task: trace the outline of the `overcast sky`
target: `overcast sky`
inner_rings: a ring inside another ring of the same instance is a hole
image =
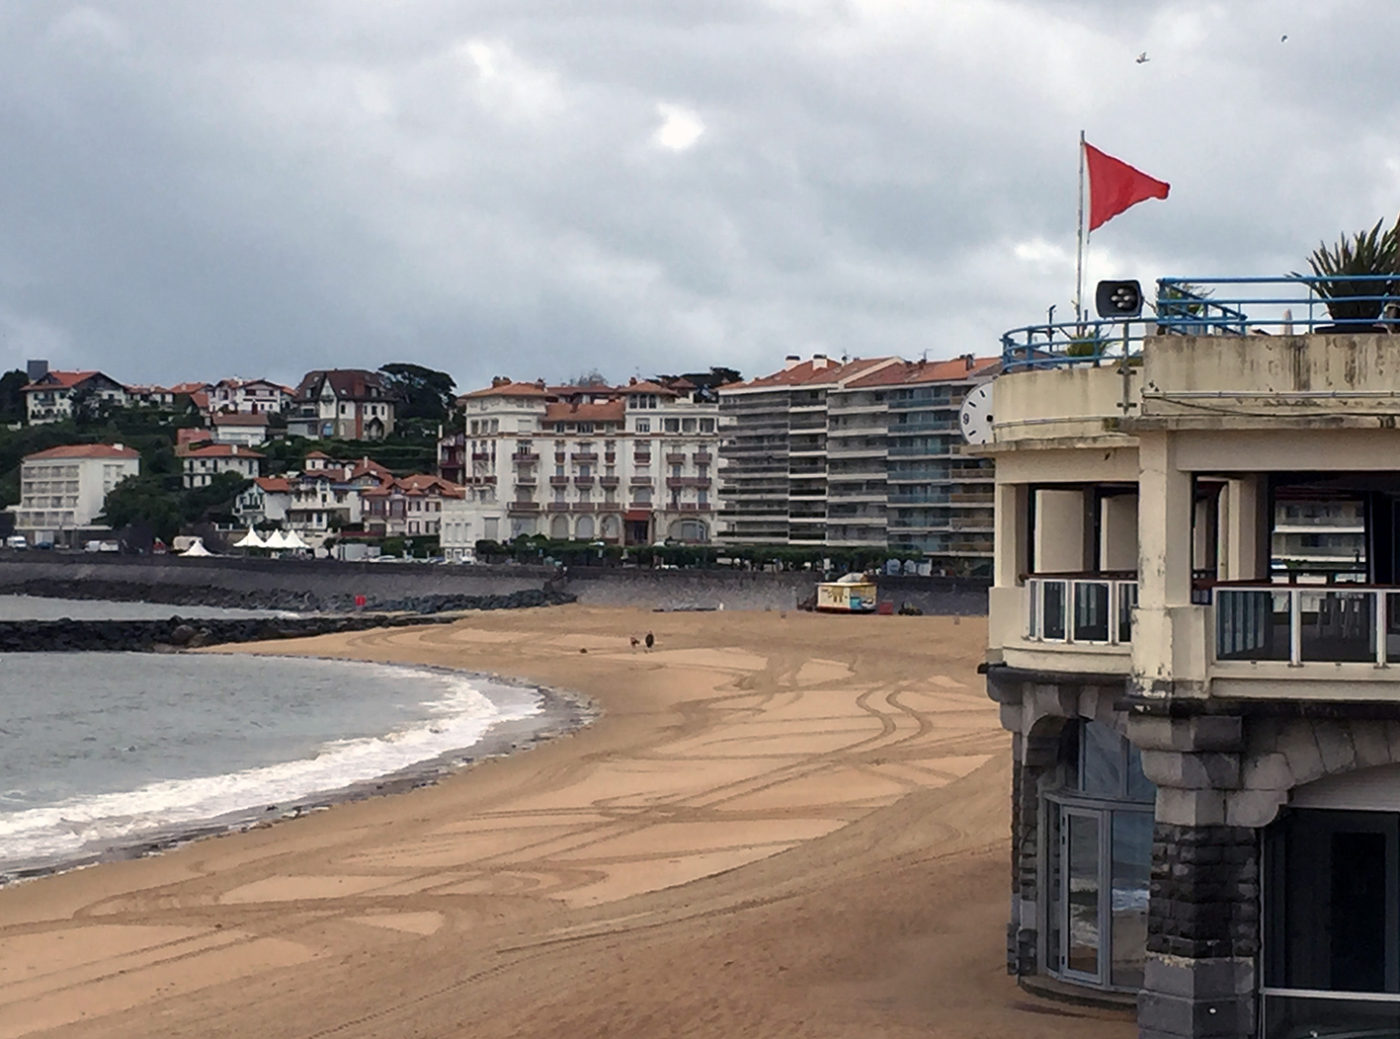
[[[306,369],[410,360],[450,372],[464,391],[500,374],[561,379],[595,366],[611,379],[728,364],[751,376],[780,368],[784,354],[943,356],[996,353],[1001,331],[1068,311],[1073,293],[1077,136],[1173,185],[1169,200],[1144,202],[1094,233],[1088,277],[1283,273],[1301,268],[1317,240],[1393,218],[1400,207],[1400,93],[1396,88],[1400,5],[1390,0],[1218,2],[863,0],[156,0],[83,4],[34,0],[0,8],[0,367],[41,356],[60,368],[99,368],[128,383],[266,376],[294,384]]]

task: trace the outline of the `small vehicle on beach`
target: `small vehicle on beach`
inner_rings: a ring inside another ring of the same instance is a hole
[[[821,612],[861,613],[874,613],[877,609],[877,590],[875,582],[867,573],[849,573],[832,582],[822,582],[817,585],[815,609]]]

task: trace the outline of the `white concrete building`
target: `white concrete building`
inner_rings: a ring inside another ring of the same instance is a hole
[[[228,411],[244,414],[275,414],[287,410],[292,404],[296,391],[265,379],[243,380],[230,377],[213,384],[207,391],[208,407],[212,413]]]
[[[1013,845],[1008,968],[1032,991],[1063,994],[1073,987],[1135,1008],[1142,1039],[1394,1035],[1400,1014],[1400,682],[1391,672],[1400,661],[1400,402],[1394,389],[1400,339],[1369,319],[1336,325],[1296,279],[1229,286],[1216,283],[1185,310],[1179,280],[1166,279],[1151,322],[1109,327],[1103,354],[1085,356],[1081,329],[1036,325],[1006,335],[1005,372],[994,383],[987,455],[996,459],[996,559],[988,625],[987,687],[1011,736]],[[1310,531],[1337,541],[1300,542]]]
[[[253,479],[260,475],[264,455],[236,444],[213,444],[188,450],[183,453],[184,486],[188,488],[207,486],[217,476],[224,473],[235,473],[248,479]]]
[[[45,543],[69,546],[80,543],[90,533],[110,529],[95,522],[102,511],[106,495],[124,478],[140,474],[140,457],[138,452],[121,444],[57,446],[25,457],[21,464],[20,504],[11,509],[15,517],[15,530],[32,544]]]
[[[34,425],[55,422],[71,418],[74,395],[90,394],[94,400],[115,407],[125,406],[129,400],[126,387],[100,371],[63,371],[47,370],[21,389],[25,395],[28,423]]]
[[[657,382],[636,381],[620,387],[555,387],[498,379],[494,385],[458,398],[465,411],[465,498],[458,503],[444,502],[442,541],[445,555],[466,555],[478,539],[505,540],[524,534],[541,534],[560,540],[597,540],[617,544],[644,544],[668,539],[690,543],[708,543],[713,533],[718,406]]]
[[[264,412],[216,412],[209,418],[213,442],[223,444],[234,444],[247,448],[255,447],[265,442],[268,437],[268,415]]]
[[[902,552],[937,569],[969,573],[989,573],[992,559],[992,465],[962,454],[957,412],[968,391],[992,378],[1001,360],[967,355],[947,360],[909,362],[892,356],[837,362],[818,354],[806,362],[792,355],[780,372],[720,388],[722,480],[721,540],[732,545],[762,544],[836,548],[871,548]]]

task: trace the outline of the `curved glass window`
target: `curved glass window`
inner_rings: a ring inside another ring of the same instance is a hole
[[[1051,973],[1066,980],[1107,988],[1133,990],[1142,986],[1145,957],[1155,788],[1142,772],[1140,752],[1113,728],[1095,721],[1079,721],[1065,735],[1060,787],[1046,796],[1045,889],[1046,915],[1044,961]]]

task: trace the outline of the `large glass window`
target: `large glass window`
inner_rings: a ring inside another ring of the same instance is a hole
[[[1143,983],[1155,788],[1142,772],[1140,752],[1110,726],[1094,721],[1079,721],[1065,731],[1060,788],[1046,797],[1044,878],[1046,892],[1045,961],[1051,973],[1071,981],[1114,989],[1137,989]]]
[[[1391,812],[1293,809],[1270,828],[1265,846],[1263,998],[1264,1034],[1269,1037],[1400,1034],[1400,815]]]

